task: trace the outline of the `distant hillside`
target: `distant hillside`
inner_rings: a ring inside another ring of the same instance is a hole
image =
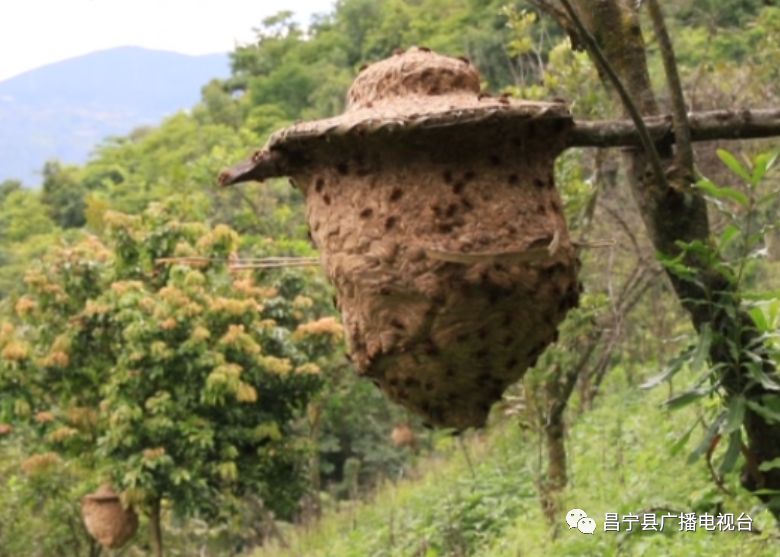
[[[66,162],[81,163],[100,140],[108,136],[125,134],[139,126],[157,123],[164,116],[192,106],[200,99],[200,88],[212,79],[229,75],[228,54],[196,56],[132,47],[122,47],[88,54],[39,68],[0,83],[0,181],[10,178],[21,179],[27,185],[36,186],[40,179],[38,173],[46,159],[56,158]]]

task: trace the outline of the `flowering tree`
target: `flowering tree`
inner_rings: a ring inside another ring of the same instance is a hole
[[[304,295],[300,273],[275,272],[273,281],[256,282],[250,271],[232,272],[226,262],[237,251],[240,238],[229,227],[177,222],[164,207],[157,206],[138,217],[114,213],[106,214],[107,243],[90,236],[74,246],[59,248],[47,261],[26,273],[24,294],[15,301],[15,317],[0,325],[0,426],[7,437],[16,429],[37,431],[42,441],[27,461],[28,467],[71,459],[93,471],[94,484],[109,480],[122,491],[123,502],[145,509],[151,520],[156,554],[161,555],[160,504],[164,498],[178,514],[215,518],[228,509],[231,498],[247,493],[258,494],[269,508],[287,517],[294,511],[305,485],[303,464],[307,446],[295,432],[294,422],[321,384],[320,369],[342,337],[341,327],[332,319],[316,319],[324,307]],[[160,258],[179,257],[172,265],[159,265]]]

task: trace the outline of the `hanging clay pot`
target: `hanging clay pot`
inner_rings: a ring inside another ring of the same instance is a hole
[[[579,299],[578,260],[569,238],[553,176],[553,161],[565,146],[572,119],[564,104],[510,100],[480,94],[480,75],[469,62],[416,48],[371,65],[362,71],[350,89],[346,113],[335,118],[296,125],[276,133],[250,160],[222,173],[220,181],[223,185],[287,174],[304,193],[311,237],[320,251],[322,265],[336,289],[351,358],[360,373],[373,379],[390,398],[423,416],[430,424],[460,428],[483,425],[491,407],[508,385],[517,381],[557,336],[557,326]]]
[[[133,508],[123,508],[119,495],[115,493],[110,485],[104,484],[95,492],[82,498],[82,514],[85,526],[90,535],[104,547],[110,549],[119,548],[129,541],[136,532],[138,524],[138,518]]]

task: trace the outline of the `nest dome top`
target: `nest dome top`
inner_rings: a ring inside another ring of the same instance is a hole
[[[474,96],[480,93],[480,75],[467,59],[443,56],[428,50],[415,47],[403,53],[398,54],[366,67],[355,80],[348,93],[348,110],[372,107],[377,104],[390,104],[411,96],[462,95]]]

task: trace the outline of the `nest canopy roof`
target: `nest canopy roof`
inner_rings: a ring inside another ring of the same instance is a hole
[[[286,174],[284,165],[278,165],[270,154],[298,148],[313,149],[336,138],[346,141],[362,141],[368,136],[380,135],[389,137],[433,130],[450,130],[454,133],[490,125],[503,121],[523,121],[539,119],[558,119],[571,121],[572,117],[565,102],[539,102],[492,96],[481,92],[480,74],[467,59],[443,56],[424,48],[414,47],[364,68],[349,89],[345,113],[335,117],[296,124],[273,134],[264,148],[256,153],[250,161],[222,175],[222,185]]]

